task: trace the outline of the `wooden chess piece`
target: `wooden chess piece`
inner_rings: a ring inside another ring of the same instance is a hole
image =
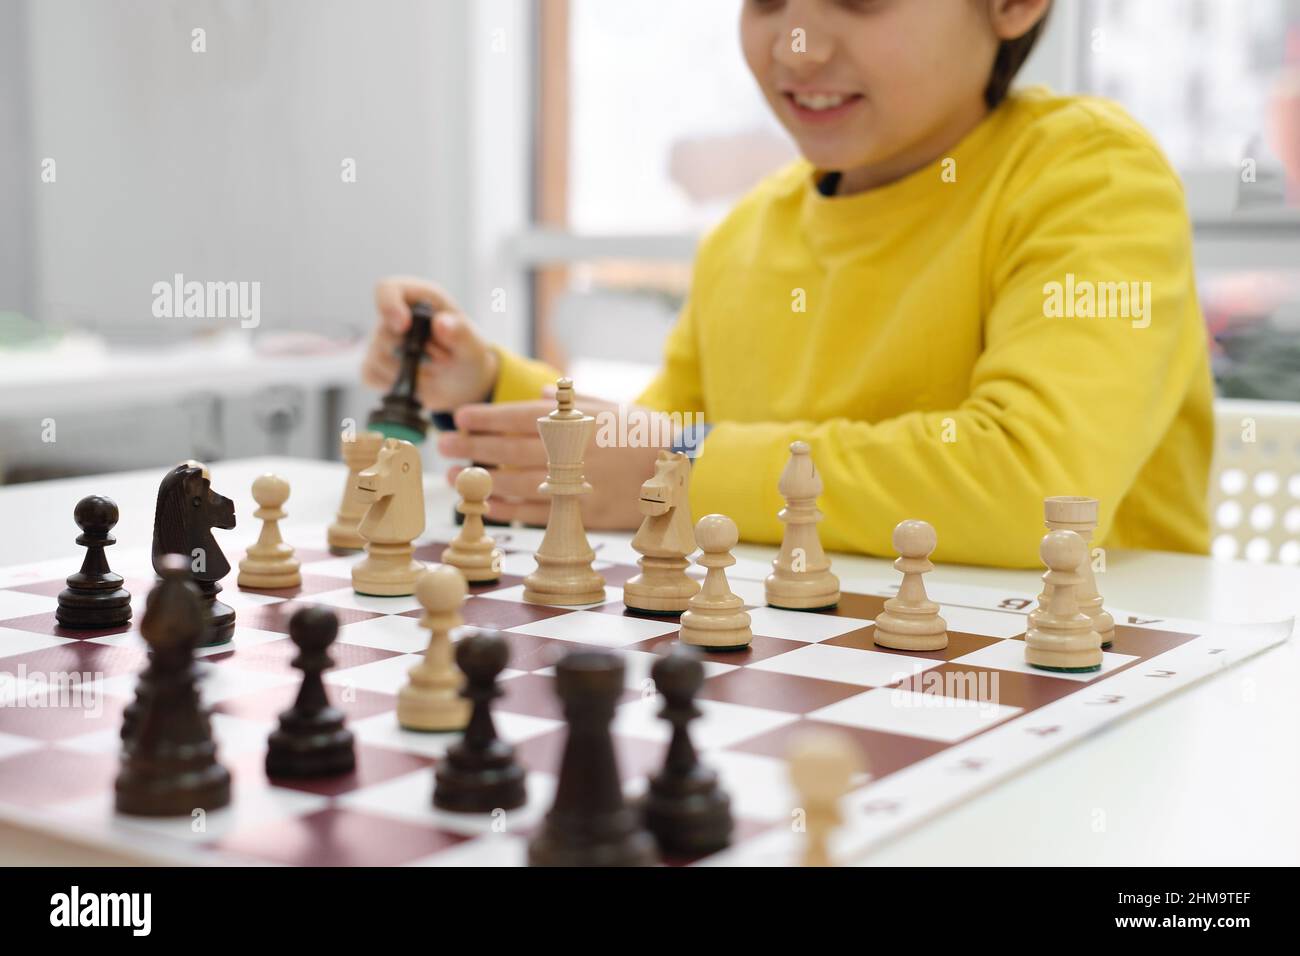
[[[283,541],[278,524],[286,515],[282,507],[290,493],[289,484],[281,477],[268,473],[260,476],[253,482],[252,495],[258,506],[253,515],[263,522],[257,542],[247,549],[246,556],[241,562],[237,583],[241,588],[270,589],[300,588],[302,582],[300,564],[294,556],[294,548]]]
[[[666,702],[658,715],[672,724],[672,735],[665,763],[661,772],[650,780],[644,806],[645,824],[664,853],[678,855],[701,855],[722,849],[730,843],[733,826],[729,796],[719,787],[716,772],[700,763],[689,734],[689,723],[702,715],[695,702],[705,677],[699,651],[682,644],[676,644],[654,663],[651,674],[655,686]]]
[[[342,457],[348,469],[347,479],[335,521],[328,527],[327,540],[330,553],[342,555],[364,551],[365,540],[359,533],[358,527],[369,506],[367,494],[358,485],[359,473],[374,465],[385,437],[379,432],[369,431],[354,434],[349,430],[345,430],[341,439]]]
[[[234,503],[230,499],[215,493],[211,487],[210,472],[201,463],[190,460],[178,465],[162,479],[157,499],[152,550],[154,568],[161,576],[160,561],[167,554],[180,554],[189,558],[192,577],[204,601],[209,616],[209,628],[200,646],[212,646],[229,642],[234,636],[236,611],[216,598],[222,589],[219,581],[229,573],[230,565],[211,533],[211,528],[232,529],[236,526]]]
[[[414,594],[416,577],[424,570],[423,564],[415,559],[413,541],[424,531],[425,519],[422,467],[418,450],[409,442],[389,437],[385,440],[374,465],[358,474],[358,488],[371,503],[359,526],[359,531],[366,543],[366,558],[351,569],[354,590],[362,595],[401,596]]]
[[[399,370],[392,389],[383,397],[380,407],[370,414],[367,426],[370,430],[380,432],[387,438],[404,440],[418,445],[424,441],[427,433],[428,423],[417,395],[419,372],[432,331],[433,309],[426,301],[411,304],[411,323],[403,339]]]
[[[126,625],[131,619],[130,593],[123,587],[124,578],[110,569],[104,550],[116,541],[111,531],[118,521],[119,513],[115,502],[106,497],[91,495],[80,500],[74,510],[74,520],[82,532],[76,539],[76,543],[87,548],[80,571],[66,578],[66,588],[57,597],[56,619],[60,627],[76,629],[111,629]]]
[[[466,629],[456,645],[456,662],[467,680],[462,693],[472,705],[464,736],[449,748],[445,756],[435,767],[434,805],[444,810],[473,813],[487,813],[518,808],[526,802],[525,773],[515,759],[514,748],[497,736],[491,712],[491,701],[502,695],[497,679],[509,660],[509,647],[503,635],[489,630]]]
[[[310,606],[297,610],[289,621],[290,637],[299,652],[291,664],[303,672],[303,680],[294,705],[279,715],[279,727],[269,737],[265,767],[268,777],[318,778],[347,774],[355,769],[354,739],[352,733],[344,727],[345,719],[342,711],[330,705],[322,674],[332,663],[328,650],[336,638],[339,626],[336,614],[324,607]]]
[[[442,562],[460,570],[467,582],[474,583],[490,583],[500,579],[502,554],[491,537],[485,533],[483,516],[487,510],[486,502],[492,491],[492,481],[490,473],[482,467],[470,466],[457,475],[455,486],[460,499],[456,509],[464,518],[463,525],[442,556]]]
[[[538,419],[538,430],[546,449],[548,464],[547,478],[538,488],[551,499],[548,521],[542,542],[535,555],[538,569],[525,578],[524,600],[528,602],[566,606],[600,603],[605,597],[604,578],[592,568],[595,555],[588,542],[582,522],[579,497],[592,489],[583,476],[583,456],[595,431],[595,419],[574,408],[573,382],[564,377],[557,382],[556,407],[550,414]]]
[[[1100,671],[1103,659],[1100,636],[1093,628],[1091,619],[1079,610],[1078,591],[1083,578],[1078,569],[1087,555],[1087,546],[1083,538],[1072,530],[1050,531],[1042,540],[1039,553],[1049,569],[1044,576],[1048,600],[1025,635],[1025,660],[1027,664],[1045,670],[1072,673]]]
[[[617,703],[623,692],[624,666],[622,659],[607,651],[595,649],[570,652],[556,664],[556,691],[564,706],[568,732],[559,772],[554,802],[540,830],[528,847],[529,866],[598,867],[654,865],[657,856],[652,835],[642,828],[640,814],[625,803],[610,728]]]
[[[830,731],[807,731],[795,742],[788,753],[789,772],[797,797],[806,836],[800,865],[821,867],[833,865],[829,847],[829,835],[843,821],[839,803],[849,789],[855,776],[863,771],[861,755],[849,739],[841,733]]]
[[[115,783],[115,803],[118,813],[148,816],[189,816],[196,810],[216,810],[230,802],[230,774],[218,761],[208,715],[200,702],[194,652],[206,628],[204,605],[191,577],[189,560],[183,555],[165,555],[154,562],[161,581],[148,594],[140,630],[150,650],[147,667],[141,675],[136,702],[136,728],[124,737],[120,768]]]
[[[743,649],[752,643],[751,618],[744,608],[744,601],[731,590],[724,569],[736,563],[730,552],[738,542],[738,532],[734,521],[725,515],[714,514],[702,517],[695,527],[696,539],[703,553],[696,562],[707,569],[702,590],[689,599],[687,611],[682,614],[679,638],[681,642],[714,651]]]
[[[876,617],[873,638],[875,644],[893,649],[917,651],[931,651],[946,648],[948,644],[947,624],[939,614],[939,605],[928,598],[922,576],[934,569],[929,557],[937,545],[937,537],[934,529],[929,523],[918,520],[906,520],[898,524],[893,533],[893,545],[900,555],[893,566],[904,575],[897,596],[886,601],[883,611]]]
[[[839,580],[830,570],[831,565],[822,548],[817,529],[821,516],[815,502],[823,490],[823,483],[812,460],[810,448],[806,442],[796,441],[790,445],[791,456],[780,478],[778,487],[787,504],[778,514],[785,527],[780,551],[772,563],[773,571],[765,580],[766,601],[771,606],[788,609],[803,610],[831,608],[838,604],[840,595]]]
[[[453,661],[452,633],[462,624],[461,607],[467,593],[467,585],[460,571],[453,567],[442,565],[421,574],[416,583],[416,595],[425,611],[419,624],[430,631],[430,639],[423,659],[409,670],[408,682],[399,693],[397,711],[398,724],[407,729],[431,732],[463,731],[469,718],[470,704],[461,693],[465,678]]]
[[[700,584],[685,573],[690,556],[696,549],[689,502],[690,460],[685,454],[661,451],[656,462],[655,474],[641,485],[640,510],[645,517],[631,543],[632,548],[642,555],[638,562],[641,572],[626,582],[623,589],[624,603],[629,610],[645,614],[678,615],[687,609],[690,598],[699,592]]]
[[[1094,498],[1071,496],[1047,497],[1044,502],[1045,526],[1050,530],[1069,530],[1078,533],[1085,543],[1085,557],[1078,570],[1082,577],[1078,592],[1079,608],[1092,619],[1093,629],[1100,635],[1103,649],[1110,647],[1114,639],[1115,623],[1111,614],[1104,609],[1091,558],[1090,542],[1099,521],[1099,501]],[[1036,622],[1036,617],[1050,601],[1046,583],[1038,599],[1038,606],[1030,613],[1029,623],[1032,627]]]

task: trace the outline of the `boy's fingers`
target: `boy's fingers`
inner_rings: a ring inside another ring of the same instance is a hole
[[[455,310],[455,304],[441,287],[429,280],[410,276],[395,276],[386,278],[377,283],[375,293],[376,308],[386,329],[396,335],[404,334],[410,323],[410,305],[415,302],[428,301],[436,311]]]
[[[454,414],[458,431],[521,435],[536,435],[537,419],[550,413],[555,407],[553,402],[536,401],[462,405]]]
[[[494,498],[489,498],[487,516],[491,520],[503,522],[516,522],[539,527],[546,526],[549,514],[549,507],[548,503],[515,502]]]
[[[549,499],[538,490],[546,475],[545,469],[532,469],[524,470],[487,468],[493,482],[489,500],[499,497],[518,502],[540,503],[549,507]],[[451,466],[447,471],[447,483],[454,487],[457,478],[468,466]]]
[[[466,459],[483,465],[503,465],[520,468],[546,468],[545,448],[538,437],[450,432],[439,435],[437,447],[440,453],[451,458]]]

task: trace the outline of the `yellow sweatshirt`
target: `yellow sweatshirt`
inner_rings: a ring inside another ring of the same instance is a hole
[[[1034,88],[1011,96],[943,159],[890,185],[845,197],[822,197],[813,167],[798,161],[757,186],[702,243],[688,301],[667,342],[665,366],[640,400],[652,408],[689,415],[701,410],[711,427],[691,480],[693,513],[728,513],[749,542],[780,541],[778,478],[793,440],[807,440],[824,481],[822,539],[827,548],[892,556],[891,529],[903,518],[922,518],[938,529],[937,561],[1038,567],[1045,495],[1075,494],[1100,498],[1101,523],[1094,541],[1106,546],[1204,552],[1208,549],[1207,484],[1213,437],[1212,394],[1205,330],[1195,290],[1190,230],[1179,180],[1147,133],[1114,103]],[[535,398],[555,372],[504,352],[496,400]]]

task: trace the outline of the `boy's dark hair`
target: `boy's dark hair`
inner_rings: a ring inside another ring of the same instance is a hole
[[[1050,6],[1041,19],[1026,33],[1015,39],[1001,41],[997,52],[990,80],[985,91],[985,100],[990,109],[996,108],[1006,97],[1012,82],[1032,51],[1044,29],[1051,10]]]

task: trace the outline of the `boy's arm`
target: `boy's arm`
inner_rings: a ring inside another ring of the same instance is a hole
[[[816,423],[714,423],[693,472],[692,503],[695,513],[723,512],[735,519],[745,540],[780,541],[778,479],[793,439],[809,441],[824,483],[822,541],[830,548],[889,555],[895,522],[915,516],[940,528],[937,558],[944,561],[1036,567],[1044,496],[1059,494],[1095,495],[1103,504],[1097,540],[1106,537],[1116,506],[1168,429],[1196,376],[1205,374],[1205,332],[1195,295],[1190,234],[1181,189],[1165,162],[1139,141],[1107,135],[1104,142],[1078,144],[1032,173],[997,217],[989,245],[990,303],[985,322],[985,349],[973,368],[969,397],[952,410],[911,412],[876,424],[842,419]],[[1058,318],[1046,316],[1047,283],[1066,284],[1069,273],[1079,281],[1150,284],[1149,312],[1140,318]]]

